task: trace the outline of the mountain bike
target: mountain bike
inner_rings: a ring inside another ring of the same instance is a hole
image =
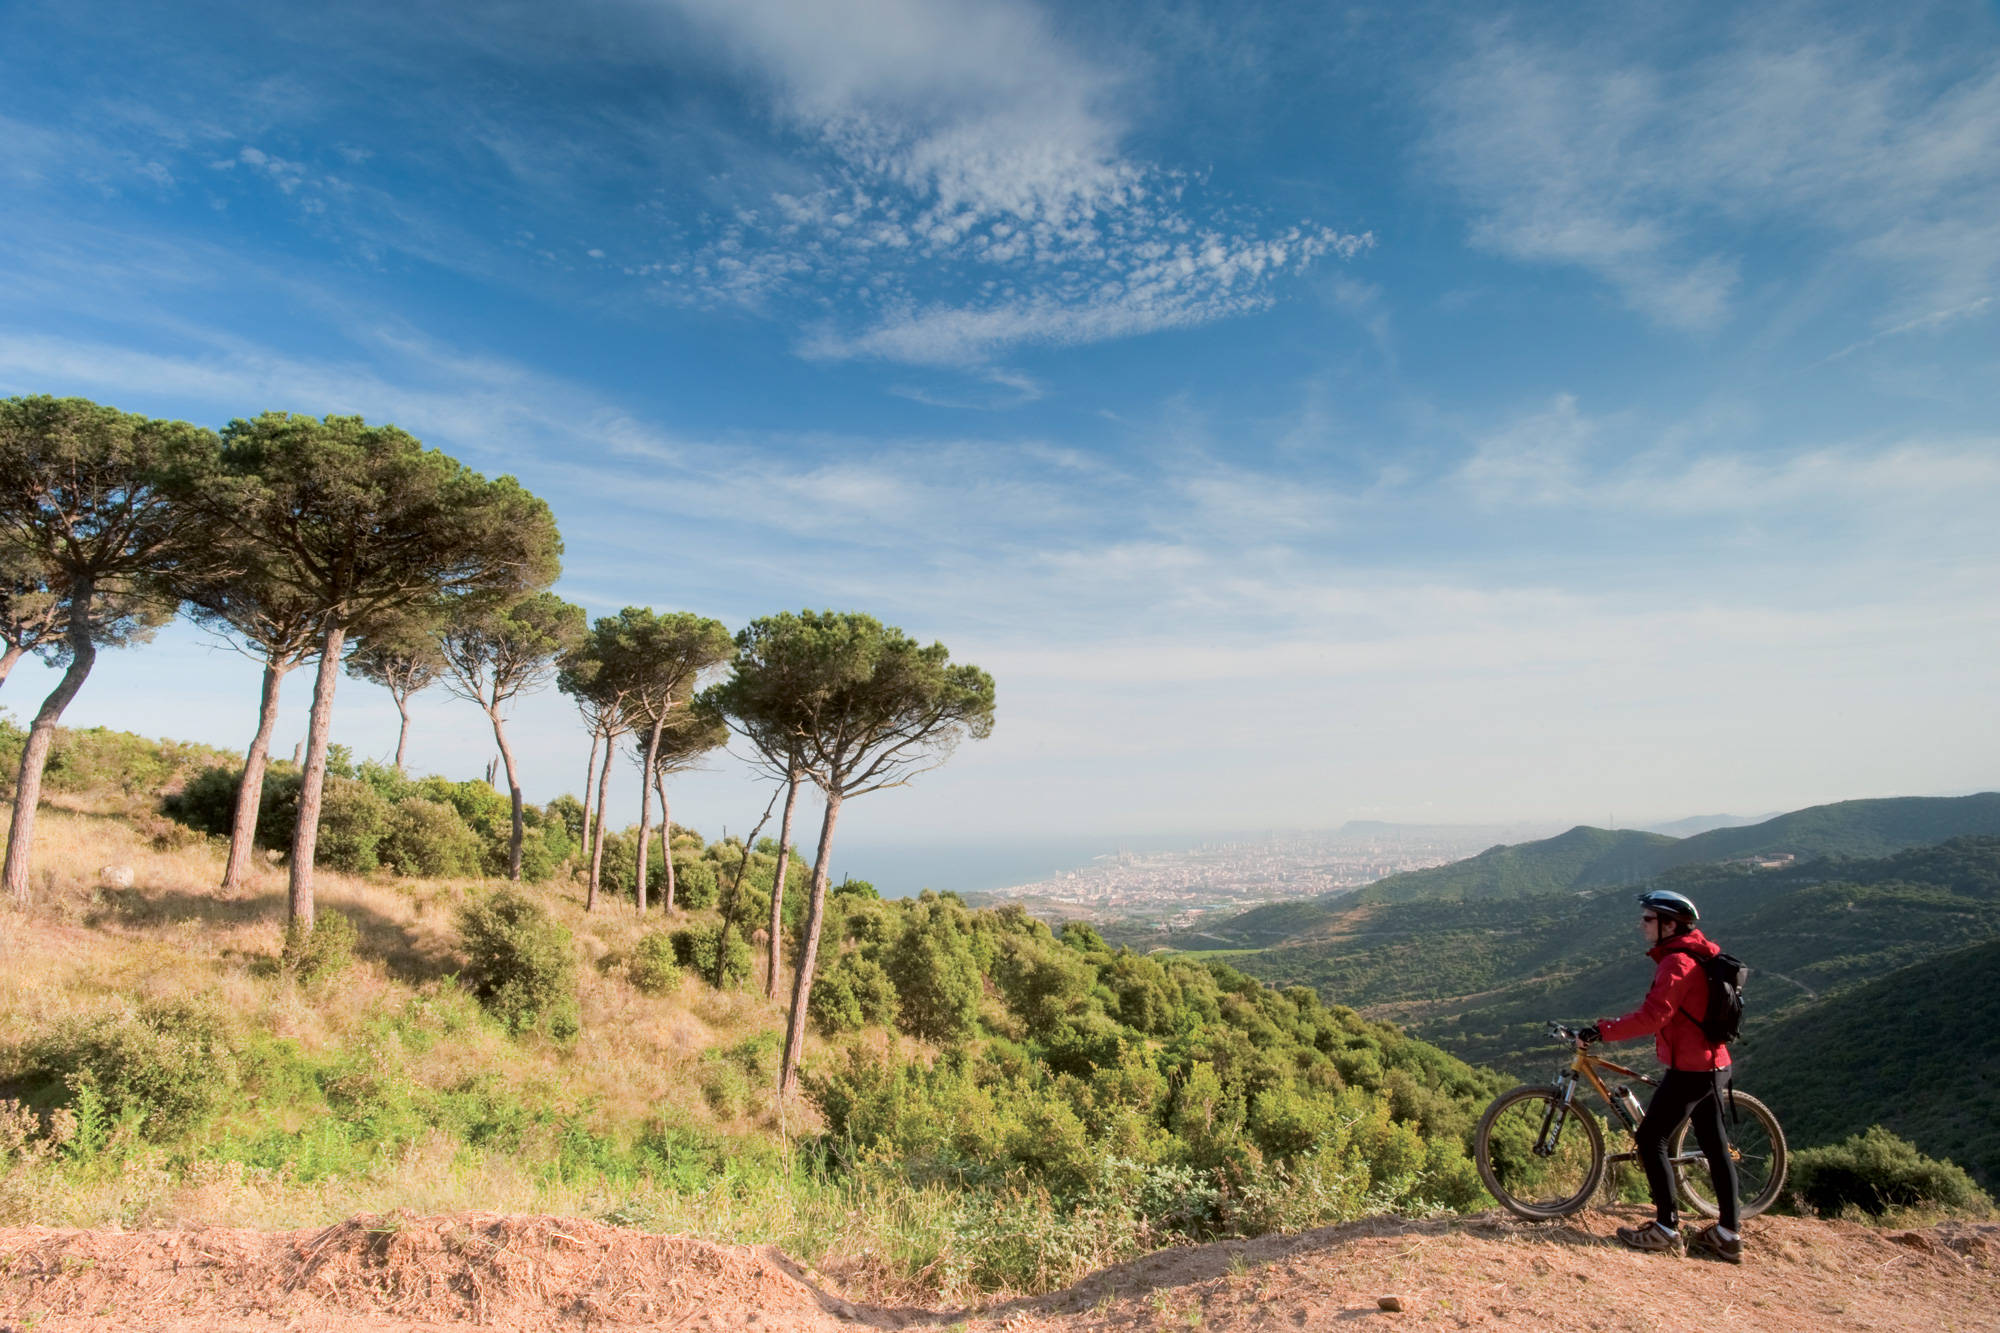
[[[1605,1122],[1632,1136],[1644,1111],[1630,1085],[1608,1088],[1605,1072],[1653,1086],[1657,1081],[1590,1053],[1576,1030],[1551,1022],[1547,1035],[1574,1050],[1572,1062],[1549,1084],[1520,1086],[1499,1095],[1484,1113],[1475,1131],[1475,1165],[1489,1193],[1509,1211],[1531,1221],[1564,1217],[1582,1209],[1601,1186],[1611,1163],[1638,1163],[1636,1150],[1607,1152],[1605,1128],[1577,1094],[1585,1084],[1610,1108]],[[1775,1203],[1784,1185],[1789,1153],[1781,1126],[1765,1103],[1732,1089],[1725,1094],[1725,1120],[1738,1174],[1741,1215],[1748,1219]],[[1693,1142],[1689,1124],[1684,1120],[1669,1139],[1669,1160],[1677,1194],[1685,1206],[1708,1218],[1719,1216],[1706,1159]]]

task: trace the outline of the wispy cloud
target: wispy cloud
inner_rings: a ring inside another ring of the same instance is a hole
[[[1843,262],[1890,268],[1906,276],[1905,296],[1891,316],[1992,286],[2000,262],[2000,61],[1964,67],[1960,51],[1915,53],[1892,34],[1816,23],[1809,12],[1791,7],[1740,19],[1720,49],[1684,65],[1596,40],[1530,35],[1505,24],[1478,31],[1463,59],[1432,85],[1431,161],[1480,210],[1472,234],[1475,244],[1518,259],[1580,266],[1604,279],[1636,309],[1667,327],[1709,330],[1729,317],[1751,251],[1777,237],[1835,246]]]
[[[1328,256],[1350,258],[1374,239],[1307,222],[1270,228],[1198,205],[1200,182],[1185,172],[1134,159],[1122,151],[1121,73],[1059,41],[1040,11],[1016,0],[750,0],[679,0],[768,88],[778,120],[803,139],[812,186],[746,200],[694,252],[646,269],[677,297],[704,302],[826,310],[800,349],[815,358],[868,358],[935,366],[977,365],[1015,345],[1092,342],[1226,318],[1270,305],[1277,280]]]

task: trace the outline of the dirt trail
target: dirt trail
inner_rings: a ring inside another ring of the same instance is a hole
[[[459,1323],[503,1330],[616,1328],[814,1333],[964,1323],[971,1333],[1189,1333],[1269,1333],[1374,1324],[1567,1330],[2000,1330],[2000,1224],[1959,1224],[1894,1234],[1847,1224],[1769,1217],[1749,1224],[1750,1259],[1743,1267],[1626,1253],[1610,1240],[1611,1227],[1637,1210],[1586,1213],[1567,1226],[1524,1226],[1496,1216],[1415,1222],[1387,1217],[1309,1233],[1164,1251],[1096,1274],[1064,1292],[963,1311],[870,1305],[828,1289],[775,1250],[725,1246],[568,1219],[471,1214],[387,1222],[356,1218],[320,1232],[265,1233],[214,1228],[161,1231],[0,1229],[0,1333],[143,1329],[171,1333],[352,1329],[383,1333]],[[1380,1311],[1383,1295],[1402,1297],[1403,1313]]]

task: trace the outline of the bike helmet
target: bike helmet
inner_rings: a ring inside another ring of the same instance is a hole
[[[1662,890],[1650,890],[1638,896],[1637,901],[1644,908],[1660,916],[1673,919],[1684,928],[1691,927],[1699,920],[1698,910],[1692,901],[1679,893]]]

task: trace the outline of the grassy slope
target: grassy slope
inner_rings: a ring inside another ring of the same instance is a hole
[[[1957,1161],[1991,1191],[2000,1181],[2000,939],[1943,954],[1897,971],[1753,1033],[1738,1051],[1744,1080],[1778,1109],[1796,1143],[1832,1143],[1878,1123],[1920,1145],[1925,1152]]]

